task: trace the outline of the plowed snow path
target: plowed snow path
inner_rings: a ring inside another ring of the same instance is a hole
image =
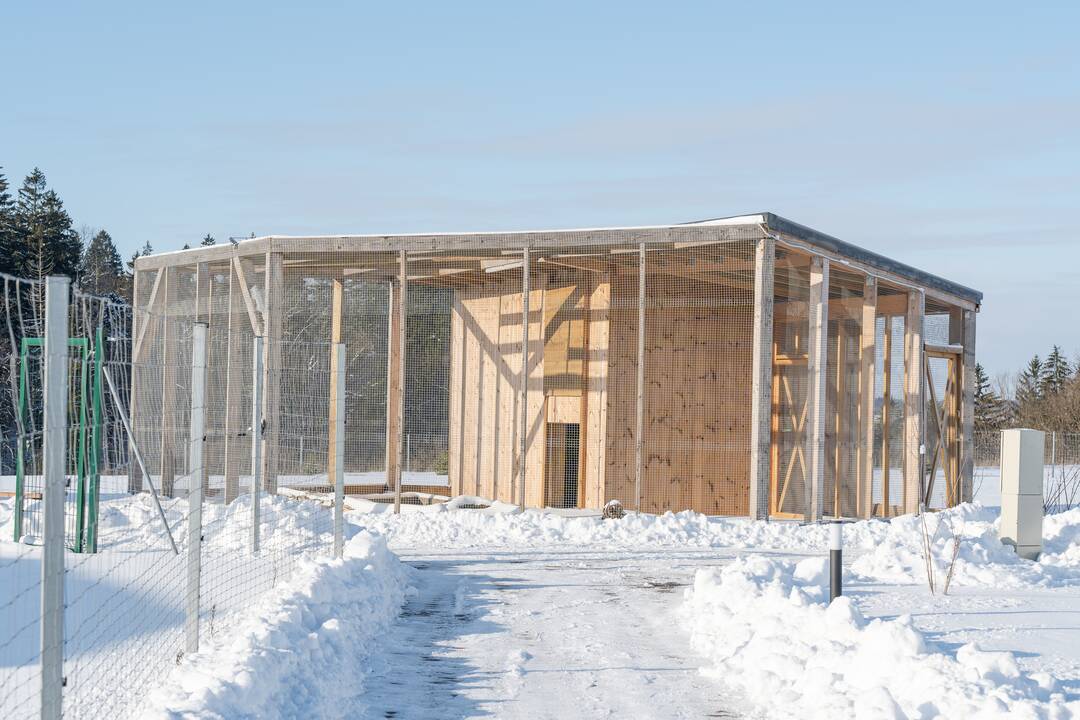
[[[718,682],[699,676],[701,661],[690,649],[677,615],[684,588],[698,568],[726,563],[732,554],[714,551],[604,552],[566,550],[411,552],[396,550],[415,569],[416,592],[374,656],[356,698],[360,718],[452,718],[475,717],[522,718],[684,718],[735,717],[737,702],[725,694]]]

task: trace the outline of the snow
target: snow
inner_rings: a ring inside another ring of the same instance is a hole
[[[829,607],[823,602],[828,525],[708,517],[690,512],[603,519],[595,513],[536,511],[468,496],[431,506],[407,505],[395,516],[390,505],[349,498],[346,558],[329,560],[330,514],[323,504],[278,496],[263,498],[263,552],[253,558],[247,550],[251,509],[246,496],[229,506],[205,506],[203,651],[176,661],[183,644],[184,561],[171,555],[149,496],[115,494],[102,501],[102,553],[69,557],[65,707],[77,714],[117,717],[132,713],[134,690],[145,702],[138,717],[455,717],[690,717],[758,714],[843,717],[1070,717],[1080,694],[1080,509],[1048,516],[1043,524],[1044,555],[1036,562],[1019,559],[996,538],[998,509],[975,503],[938,513],[845,524],[845,598]],[[11,498],[0,501],[0,605],[12,601],[0,619],[0,632],[36,615],[37,547],[10,542]],[[0,636],[0,717],[22,716],[8,710],[33,687],[37,627],[31,622],[8,646]],[[939,589],[959,540],[950,594],[929,594],[922,548],[923,527],[930,537]],[[165,511],[182,546],[186,502],[168,499]]]
[[[359,689],[351,680],[365,675],[367,657],[398,613],[405,596],[407,570],[387,548],[383,538],[364,532],[356,534],[345,546],[343,559],[304,558],[290,580],[260,597],[227,636],[207,643],[205,648],[187,658],[165,683],[151,693],[147,706],[140,710],[140,717],[268,718],[337,717]]]
[[[150,684],[169,673],[183,649],[187,564],[186,500],[163,499],[164,510],[182,554],[173,555],[151,497],[144,495],[108,495],[101,501],[99,551],[95,554],[65,553],[65,710],[73,715],[124,717]],[[209,640],[228,635],[258,597],[276,587],[291,575],[306,554],[327,554],[332,539],[328,509],[317,504],[266,496],[262,502],[260,555],[252,556],[248,550],[251,509],[249,497],[243,496],[227,507],[210,503],[204,504],[201,605],[203,636]],[[0,717],[25,717],[36,712],[40,559],[41,547],[12,542],[13,498],[0,499],[0,682]]]
[[[1080,700],[1066,698],[1058,682],[1047,673],[1022,673],[1012,653],[981,650],[976,643],[966,643],[954,651],[939,647],[918,630],[909,614],[893,619],[866,619],[852,599],[844,596],[828,604],[826,582],[827,561],[821,558],[792,561],[754,556],[738,559],[722,569],[700,570],[687,597],[687,619],[694,647],[709,659],[708,674],[742,690],[755,705],[774,717],[789,717],[795,707],[804,718],[877,718],[1070,717],[1080,710]]]

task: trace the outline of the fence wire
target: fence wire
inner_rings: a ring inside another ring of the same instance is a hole
[[[270,373],[255,363],[253,336],[228,330],[230,303],[206,303],[221,310],[226,331],[209,332],[206,354],[220,362],[206,373],[204,462],[200,468],[190,464],[196,323],[200,318],[196,288],[199,282],[227,288],[228,272],[212,278],[178,268],[137,287],[138,307],[72,290],[68,310],[67,478],[65,492],[64,630],[62,707],[65,717],[137,717],[147,692],[178,666],[190,644],[185,625],[191,597],[199,597],[199,638],[204,645],[216,643],[261,594],[288,579],[302,556],[332,552],[332,515],[326,499],[300,491],[275,495],[278,466],[285,480],[318,477],[326,485],[326,446],[308,446],[303,463],[277,454],[273,483],[255,485],[254,478],[268,478],[252,450],[262,446],[263,427],[253,427],[255,378],[291,402],[276,423],[287,434],[327,426],[330,344],[274,340],[265,351],[287,360]],[[0,451],[5,458],[0,517],[0,718],[37,717],[42,695],[40,661],[43,376],[43,284],[4,277],[5,311],[0,339],[0,418],[5,433]],[[201,500],[201,543],[192,546],[192,503]],[[259,533],[253,533],[253,487],[258,487]],[[200,553],[201,574],[191,585],[191,556]]]

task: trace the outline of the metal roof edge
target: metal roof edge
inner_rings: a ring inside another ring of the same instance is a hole
[[[908,279],[917,284],[933,288],[973,302],[977,305],[981,304],[983,297],[982,292],[927,272],[877,253],[857,246],[770,212],[764,212],[765,224],[769,229],[788,234],[819,248],[844,256],[850,257],[863,263]]]

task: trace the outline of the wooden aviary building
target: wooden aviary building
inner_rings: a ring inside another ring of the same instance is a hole
[[[230,501],[252,476],[270,491],[282,485],[326,485],[340,446],[348,491],[384,498],[469,495],[532,507],[599,509],[612,500],[646,512],[693,510],[711,514],[809,518],[883,516],[958,503],[971,497],[975,324],[981,293],[765,212],[677,225],[526,232],[254,238],[229,245],[154,255],[137,259],[135,354],[186,352],[184,329],[193,320],[209,324],[206,470],[203,485]],[[183,420],[184,379],[133,374],[132,412],[165,488],[180,480],[185,450],[171,442],[170,425]],[[344,426],[333,421],[339,378],[343,378]],[[334,345],[344,345],[344,370],[335,366]]]

